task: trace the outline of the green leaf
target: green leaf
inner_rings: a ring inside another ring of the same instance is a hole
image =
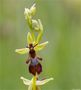
[[[20,49],[17,49],[14,51],[20,54],[25,54],[29,52],[29,48],[24,48]]]

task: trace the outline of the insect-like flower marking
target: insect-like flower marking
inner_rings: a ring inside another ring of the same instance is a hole
[[[37,44],[33,46],[33,44],[29,44],[29,47],[26,48],[29,48],[29,57],[27,61],[26,60],[27,65],[30,61],[29,70],[29,72],[33,74],[34,75],[36,75],[36,73],[39,74],[42,72],[42,67],[40,63],[39,64],[39,60],[42,60],[42,58],[36,56],[36,50],[35,52],[34,48]]]
[[[15,51],[20,54],[24,54],[28,53],[29,55],[27,62],[26,60],[27,65],[30,61],[29,68],[29,72],[33,74],[34,75],[36,75],[36,73],[39,74],[42,72],[42,67],[39,61],[40,60],[42,60],[42,58],[38,57],[36,54],[36,52],[41,50],[45,47],[48,42],[48,41],[41,44],[35,43],[37,42],[33,40],[31,33],[28,33],[27,38],[28,47],[27,45],[26,48],[20,49],[16,49]]]

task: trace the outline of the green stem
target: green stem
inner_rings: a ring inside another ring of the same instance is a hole
[[[34,76],[33,79],[33,90],[36,90],[36,76]]]

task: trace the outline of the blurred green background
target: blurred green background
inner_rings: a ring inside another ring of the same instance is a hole
[[[45,78],[54,77],[54,81],[52,81],[41,87],[42,89],[43,90],[81,90],[81,24],[81,11],[80,13],[81,7],[81,0],[0,0],[0,90],[27,90],[27,86],[25,86],[20,78],[21,76],[31,79],[32,75],[30,75],[28,71],[28,67],[25,63],[26,59],[27,59],[27,55],[20,55],[14,52],[16,48],[22,48],[26,46],[26,36],[29,29],[24,17],[24,8],[27,7],[31,7],[31,5],[35,2],[36,2],[37,12],[35,17],[36,19],[40,18],[43,24],[44,28],[44,34],[43,38],[41,42],[48,40],[50,42],[49,43],[45,49],[38,53],[43,59],[43,61],[41,62],[43,66],[43,71],[41,75],[40,74],[40,78],[47,77]]]

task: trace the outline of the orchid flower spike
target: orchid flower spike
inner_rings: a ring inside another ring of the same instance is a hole
[[[24,84],[29,86],[28,89],[29,90],[40,90],[39,87],[39,86],[43,85],[52,80],[54,79],[52,78],[40,80],[38,80],[37,81],[36,76],[35,76],[30,80],[27,79],[23,77],[19,78],[22,79]]]
[[[33,4],[29,10],[29,8],[25,8],[24,15],[25,15],[25,19],[27,20],[28,25],[30,29],[30,32],[27,33],[27,46],[25,48],[19,49],[17,49],[14,51],[20,54],[25,54],[29,53],[31,57],[31,65],[30,63],[31,67],[33,64],[33,68],[34,69],[28,71],[32,71],[33,71],[33,73],[31,72],[29,73],[31,73],[34,75],[33,78],[30,80],[27,79],[23,77],[20,78],[22,79],[24,84],[29,86],[28,89],[29,90],[39,90],[39,86],[42,85],[43,85],[48,82],[54,79],[52,78],[39,80],[36,78],[39,78],[35,75],[37,74],[39,74],[39,70],[40,71],[38,67],[36,66],[39,64],[37,60],[38,60],[38,56],[36,59],[35,55],[37,54],[33,53],[35,54],[30,54],[30,52],[31,50],[35,52],[37,52],[43,49],[44,49],[44,48],[48,43],[48,41],[45,42],[40,44],[41,39],[43,34],[43,27],[42,23],[40,19],[36,20],[32,19],[36,12],[36,8],[35,5],[37,4]],[[38,33],[37,38],[35,36],[35,32],[37,32]],[[34,74],[34,71],[32,70],[35,70],[35,74]]]

